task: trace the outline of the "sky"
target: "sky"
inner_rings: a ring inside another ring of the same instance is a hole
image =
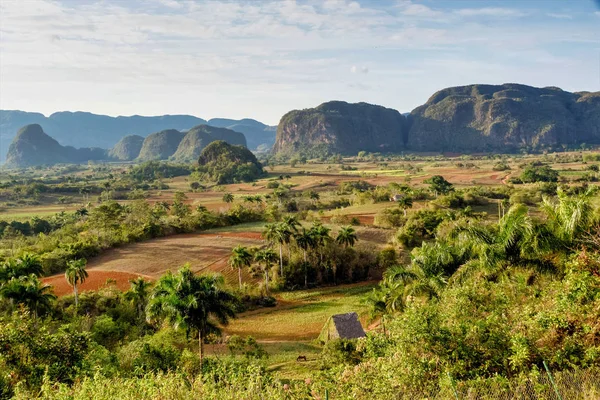
[[[312,107],[329,100],[363,101],[407,112],[424,103],[436,91],[446,87],[478,83],[521,83],[539,87],[556,86],[569,91],[600,91],[600,1],[582,0],[453,1],[449,0],[283,0],[279,1],[123,0],[0,0],[0,108],[42,112],[47,115],[59,110],[82,111],[112,115],[137,115],[189,114],[201,117],[253,118],[274,125],[288,110]]]

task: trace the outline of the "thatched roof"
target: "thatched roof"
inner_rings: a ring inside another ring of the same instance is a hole
[[[352,339],[355,338],[361,338],[366,336],[365,332],[359,320],[356,312],[352,312],[350,313],[333,315],[332,319],[340,338]]]
[[[333,315],[328,319],[319,336],[318,340],[324,344],[330,340],[341,338],[344,339],[351,339],[362,338],[366,336],[365,332],[359,320],[356,312],[352,312],[350,313]]]

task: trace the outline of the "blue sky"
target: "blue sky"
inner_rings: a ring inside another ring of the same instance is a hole
[[[466,84],[515,82],[538,86],[557,86],[569,91],[600,91],[600,4],[591,0],[535,0],[503,1],[399,0],[247,1],[139,0],[1,0],[0,5],[0,108],[50,113],[61,110],[79,110],[112,115],[192,114],[201,117],[255,118],[274,125],[288,110],[315,106],[327,100],[364,101],[408,112],[441,88]]]

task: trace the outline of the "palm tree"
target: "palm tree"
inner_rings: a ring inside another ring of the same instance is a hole
[[[331,230],[319,223],[314,223],[309,232],[313,236],[315,243],[315,247],[317,248],[319,255],[319,259],[321,265],[323,262],[323,250],[326,245],[331,239],[330,234],[329,236]]]
[[[316,243],[314,238],[310,231],[308,231],[303,227],[302,230],[295,234],[294,237],[297,246],[303,250],[303,254],[305,278],[305,288],[309,287],[308,286],[308,270],[307,251],[315,246]]]
[[[189,265],[185,265],[175,274],[168,272],[159,279],[152,294],[146,309],[147,317],[150,322],[162,319],[176,329],[185,329],[187,337],[194,330],[198,332],[199,354],[201,364],[203,359],[203,343],[205,336],[211,333],[221,333],[218,324],[227,325],[230,319],[235,317],[235,307],[238,299],[231,293],[223,289],[224,281],[223,277],[219,275],[203,275],[197,276],[190,270]]]
[[[52,286],[43,285],[35,274],[21,276],[17,278],[12,278],[0,286],[0,297],[8,300],[12,303],[23,304],[34,313],[34,319],[41,313],[45,313],[51,309],[52,303],[56,298],[54,294],[49,292]]]
[[[38,277],[43,274],[43,269],[39,256],[30,253],[26,253],[20,257],[12,259],[9,259],[0,266],[0,282],[9,280],[11,278],[16,278],[33,274]]]
[[[233,268],[238,270],[238,275],[239,285],[240,291],[242,288],[242,267],[250,267],[252,262],[253,257],[246,247],[239,245],[232,249],[232,254],[229,259],[229,265]]]
[[[234,197],[233,194],[229,193],[225,193],[222,198],[223,201],[228,204],[232,203],[234,201]]]
[[[283,279],[283,244],[289,244],[292,235],[292,231],[287,224],[283,223],[278,223],[276,229],[276,240],[279,246],[280,270],[280,274]]]
[[[288,260],[291,260],[291,249],[290,245],[291,237],[297,233],[298,233],[298,227],[301,226],[301,225],[295,216],[291,215],[289,215],[284,217],[282,222],[280,223],[284,225],[285,225],[287,230],[289,230],[291,234],[290,235],[287,242],[286,241],[288,252]]]
[[[141,277],[135,278],[137,279],[130,280],[130,288],[125,294],[125,299],[126,299],[132,302],[137,310],[139,319],[142,319],[146,305],[147,305],[149,294],[150,296],[150,290],[152,283],[146,280]]]
[[[336,238],[336,242],[345,247],[353,247],[358,239],[356,232],[354,228],[350,226],[341,229],[338,234]]]
[[[412,197],[408,196],[402,196],[397,202],[399,207],[403,210],[404,216],[406,217],[408,208],[412,208],[413,204],[413,200]]]
[[[384,335],[386,335],[385,320],[387,314],[386,295],[384,290],[380,287],[373,289],[366,297],[364,301],[369,307],[369,323],[379,318]]]
[[[457,271],[452,277],[452,280],[459,280],[471,271],[482,268],[486,274],[493,274],[503,271],[509,266],[523,266],[532,265],[545,269],[549,266],[542,258],[553,246],[553,238],[543,226],[536,225],[528,214],[528,210],[526,206],[518,204],[509,209],[496,226],[483,226],[479,225],[456,228],[452,234],[454,238],[462,236],[464,240],[461,246],[470,246],[472,256]]]
[[[563,190],[559,189],[557,193],[557,202],[544,197],[541,208],[547,217],[546,225],[557,240],[559,245],[566,249],[570,247],[588,231],[594,224],[593,212],[594,210],[591,204],[591,198],[595,191],[591,188],[583,194],[576,196],[569,196]]]
[[[276,254],[272,250],[268,248],[264,248],[256,252],[255,257],[255,261],[261,265],[264,274],[265,280],[265,290],[268,295],[269,292],[269,272],[271,265],[275,262],[277,258]]]
[[[286,224],[289,229],[294,232],[298,232],[298,227],[301,226],[296,216],[290,215],[284,217],[282,223]]]
[[[80,282],[82,285],[88,276],[88,273],[85,268],[87,263],[86,259],[79,259],[77,260],[72,260],[67,263],[67,268],[65,272],[65,277],[67,281],[73,288],[75,300],[75,307],[78,308],[78,290],[77,286]]]

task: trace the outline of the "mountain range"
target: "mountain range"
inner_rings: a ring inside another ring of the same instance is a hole
[[[299,154],[313,157],[336,153],[350,155],[363,151],[376,152],[459,152],[464,153],[485,152],[510,153],[522,150],[533,151],[552,150],[565,146],[574,147],[583,143],[600,145],[600,92],[568,92],[555,87],[538,88],[519,84],[488,85],[478,84],[443,89],[432,95],[426,103],[405,115],[395,110],[372,104],[331,101],[309,109],[290,111],[283,116],[276,128],[251,120],[212,119],[208,121],[187,115],[154,117],[110,117],[86,113],[56,113],[47,118],[41,114],[18,111],[0,111],[0,130],[7,140],[15,126],[28,125],[15,138],[9,150],[7,165],[17,166],[63,162],[84,162],[91,159],[140,160],[172,159],[178,161],[196,160],[203,148],[213,141],[223,140],[231,144],[240,144],[252,148],[272,149],[272,154],[288,156]]]
[[[270,148],[275,140],[276,128],[251,119],[238,120],[218,118],[207,120],[189,115],[167,115],[150,117],[142,116],[114,117],[83,112],[57,112],[47,117],[42,114],[38,113],[15,110],[0,110],[0,162],[4,159],[8,146],[16,135],[20,128],[30,124],[37,124],[43,127],[43,131],[62,144],[66,146],[111,148],[125,136],[130,135],[147,136],[152,133],[170,129],[185,131],[202,124],[233,130],[245,134],[248,148],[255,149],[261,146]]]
[[[283,116],[278,126],[276,141],[273,148],[274,153],[289,155],[298,153],[310,156],[317,156],[334,153],[352,155],[362,150],[385,152],[411,151],[420,152],[487,152],[510,153],[525,149],[532,151],[550,150],[565,145],[572,147],[583,143],[600,144],[600,92],[585,92],[571,93],[555,87],[538,88],[517,84],[497,85],[471,85],[444,89],[433,94],[426,103],[405,116],[393,110],[364,103],[351,104],[338,101],[327,102],[315,108],[292,111]]]
[[[203,124],[195,127],[186,132],[181,132],[173,129],[160,131],[149,135],[145,138],[135,135],[128,135],[124,137],[110,150],[99,148],[77,148],[70,146],[63,146],[56,140],[44,132],[40,124],[30,124],[20,129],[10,146],[7,154],[6,167],[25,167],[39,165],[50,165],[60,163],[84,163],[90,161],[104,161],[108,160],[123,161],[141,161],[164,160],[168,159],[180,162],[196,161],[205,147],[214,142],[220,141],[246,148],[246,140],[243,134],[226,128],[219,128]]]

